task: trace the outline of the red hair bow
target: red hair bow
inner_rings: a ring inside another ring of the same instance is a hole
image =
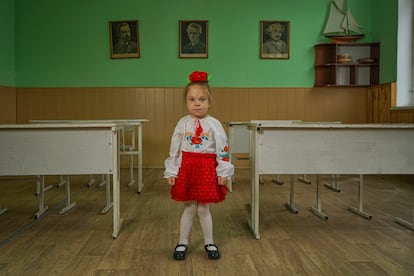
[[[193,71],[189,76],[190,83],[191,82],[207,82],[209,78],[209,77],[207,72]]]

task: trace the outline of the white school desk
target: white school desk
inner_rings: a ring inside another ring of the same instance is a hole
[[[329,175],[400,174],[414,174],[414,124],[322,124],[297,123],[288,125],[284,124],[266,125],[249,124],[251,145],[250,150],[250,157],[252,158],[251,175],[251,214],[249,223],[256,238],[260,240],[259,223],[259,176],[263,174],[286,174],[290,175],[301,174]],[[414,224],[398,218],[397,222],[412,229]],[[320,211],[320,198],[317,194],[318,208],[314,211]]]
[[[302,122],[299,120],[251,120],[250,122],[246,122],[232,121],[227,123],[229,131],[229,153],[230,161],[233,163],[235,160],[234,154],[249,154],[250,144],[250,132],[247,125],[251,123],[261,125],[286,124],[289,124]],[[231,192],[232,190],[232,185],[234,181],[234,176],[228,180],[227,186]],[[278,183],[282,183],[277,179],[273,180]]]
[[[120,184],[119,177],[120,173],[119,136],[120,125],[113,123],[65,124],[32,124],[0,125],[0,176],[61,175],[112,174],[113,196],[113,239],[118,236],[122,222],[120,215]],[[44,181],[42,181],[39,203],[39,212],[43,213],[47,208],[44,204]]]
[[[130,156],[130,177],[129,186],[131,186],[135,183],[134,174],[134,156],[136,155],[138,159],[137,170],[137,177],[138,181],[137,190],[139,194],[144,186],[142,178],[142,124],[149,121],[146,119],[109,119],[107,120],[30,120],[30,123],[47,124],[65,123],[76,124],[104,123],[115,123],[122,126],[121,133],[121,145],[119,149],[121,155],[125,155]],[[131,144],[126,146],[125,142],[125,135],[126,130],[131,132]],[[135,141],[137,137],[138,146],[136,148]],[[92,178],[89,184],[92,184],[93,180]]]

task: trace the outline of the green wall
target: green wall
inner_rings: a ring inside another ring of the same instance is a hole
[[[380,79],[382,83],[392,82],[396,81],[397,61],[397,47],[398,7],[398,0],[377,0],[374,6],[374,12],[375,16],[373,22],[375,27],[374,34],[381,43],[381,65]]]
[[[74,0],[70,1],[58,0],[16,0],[15,14],[16,20],[16,87],[115,87],[136,86],[175,87],[184,85],[188,74],[193,70],[205,70],[211,73],[213,86],[230,87],[312,87],[314,74],[313,69],[313,44],[328,41],[320,35],[328,10],[329,0],[209,0],[177,1],[161,0]],[[290,60],[268,60],[259,58],[260,20],[290,20],[291,33],[290,42]],[[178,20],[209,20],[209,59],[178,59]],[[141,59],[110,59],[108,21],[130,20],[139,19]],[[375,8],[377,0],[348,0],[348,5],[366,33],[365,41],[376,41],[389,39],[375,32],[375,25],[383,19],[373,18],[376,8],[383,12],[388,10],[387,3],[391,0],[380,0],[382,7]],[[395,79],[395,59],[383,79]],[[397,51],[390,42],[389,51]],[[12,62],[10,70],[14,70]]]
[[[15,32],[14,15],[15,13],[14,0],[0,0],[0,63],[0,85],[15,87],[15,74],[16,73],[15,66]]]

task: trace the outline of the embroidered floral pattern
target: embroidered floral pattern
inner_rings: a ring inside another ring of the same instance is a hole
[[[229,162],[229,157],[228,146],[225,146],[221,151],[219,155],[221,159],[222,160],[228,162]]]
[[[187,132],[185,138],[189,143],[192,147],[193,146],[198,149],[202,147],[204,144],[203,142],[209,140],[208,133],[203,133],[199,136],[195,136],[191,133],[189,132],[188,134]]]

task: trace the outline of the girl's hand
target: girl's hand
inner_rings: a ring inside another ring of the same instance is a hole
[[[173,186],[175,184],[175,180],[176,178],[172,176],[173,177],[169,177],[167,180],[169,185]]]
[[[218,176],[217,179],[218,177],[218,185],[226,185],[227,183],[227,177]]]

